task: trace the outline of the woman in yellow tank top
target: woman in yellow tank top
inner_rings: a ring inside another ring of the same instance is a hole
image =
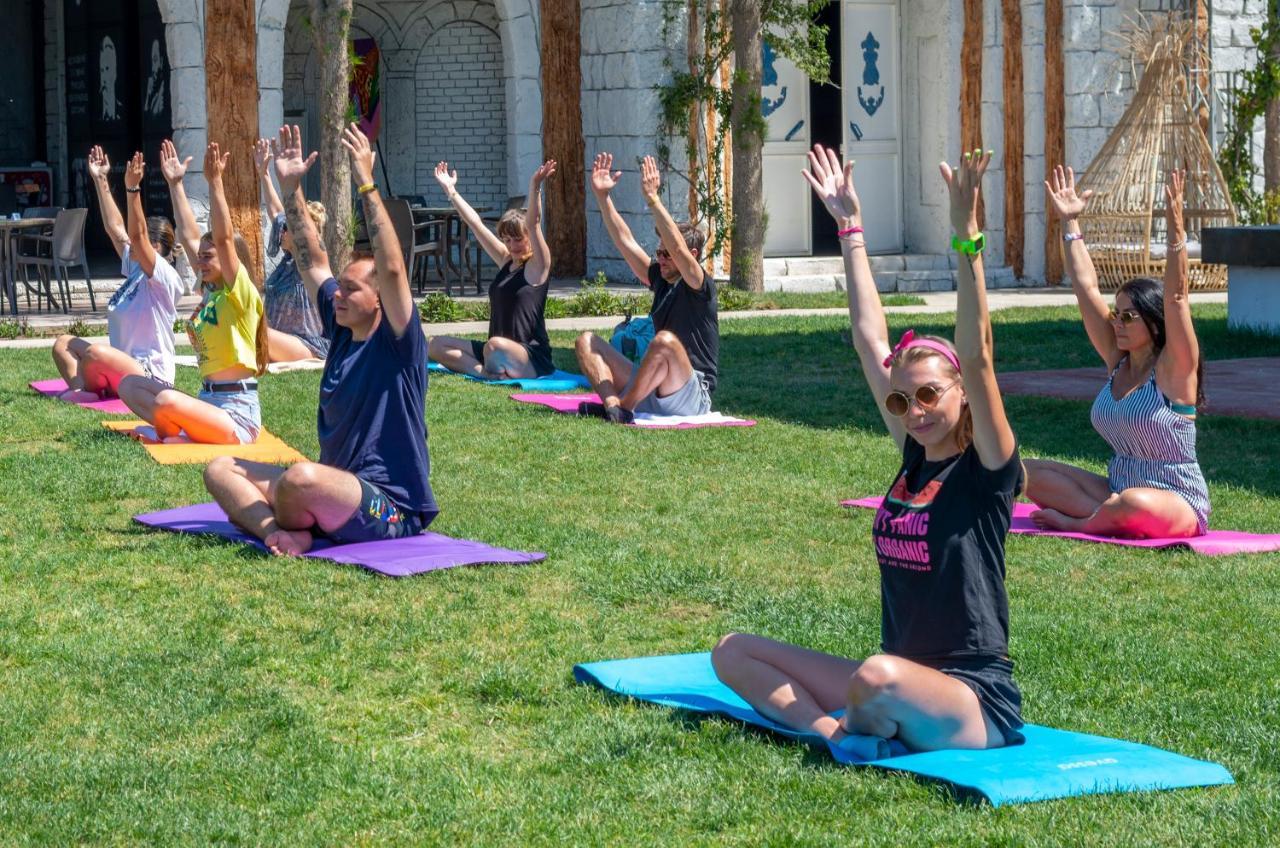
[[[197,271],[201,274],[204,297],[196,311],[186,322],[203,381],[198,397],[193,398],[162,381],[143,377],[128,377],[120,382],[119,397],[139,416],[153,425],[160,439],[220,444],[252,443],[262,427],[256,377],[262,375],[268,362],[267,329],[262,299],[248,272],[248,258],[242,239],[234,232],[221,178],[230,154],[222,154],[217,143],[210,143],[204,157],[204,174],[208,183],[210,231],[201,236],[195,254]],[[171,141],[162,147],[162,168],[169,183],[180,234],[185,242],[196,232],[195,220],[182,188],[181,179],[191,158],[180,162]]]

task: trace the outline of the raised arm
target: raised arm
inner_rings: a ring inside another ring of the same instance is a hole
[[[616,186],[622,175],[622,171],[612,172],[612,154],[600,153],[596,155],[591,176],[591,188],[602,215],[603,222],[615,246],[638,279],[645,285],[649,285],[648,277],[651,258],[635,239],[629,227],[616,208],[611,197],[611,192]]]
[[[1168,242],[1163,294],[1166,335],[1165,344],[1158,363],[1158,380],[1169,395],[1177,401],[1194,404],[1198,393],[1196,382],[1200,352],[1193,324],[1189,301],[1188,260],[1183,219],[1185,172],[1171,171],[1165,188],[1167,236]]]
[[[1016,450],[1016,441],[1006,415],[995,372],[993,338],[986,297],[982,254],[962,252],[958,268],[957,304],[955,342],[965,392],[972,416],[975,448],[984,467],[995,470],[1006,465]],[[988,167],[992,154],[977,150],[964,154],[958,169],[954,170],[945,162],[939,166],[949,191],[952,226],[957,239],[972,241],[980,232],[977,222],[981,180]]]
[[[150,241],[141,196],[141,186],[145,172],[145,161],[141,152],[136,152],[126,168],[124,179],[127,200],[128,232],[131,249],[131,255],[148,278],[154,275],[157,254]]]
[[[352,123],[344,130],[342,143],[351,156],[351,174],[361,192],[369,238],[373,249],[376,266],[378,291],[384,318],[389,321],[396,336],[401,338],[406,331],[417,332],[417,316],[400,242],[376,187],[366,188],[374,183],[373,169],[375,156],[366,137],[356,123]]]
[[[435,178],[461,219],[475,236],[481,247],[495,264],[501,267],[510,259],[510,255],[501,239],[485,225],[479,215],[456,190],[458,178],[456,170],[450,171],[446,162],[442,161],[437,164],[434,174]]]
[[[532,286],[546,283],[550,274],[551,254],[543,233],[541,223],[542,203],[541,190],[543,182],[555,173],[557,163],[553,160],[549,160],[533,172],[530,182],[528,196],[528,207],[525,219],[525,224],[533,254],[526,264],[526,278]]]
[[[319,288],[334,275],[322,240],[305,208],[305,199],[301,187],[302,179],[319,156],[316,151],[304,158],[299,126],[282,126],[273,147],[275,167],[283,196],[286,219],[294,244],[294,260],[312,303]]]
[[[200,230],[184,188],[183,179],[193,157],[189,156],[184,160],[179,158],[176,148],[171,140],[165,140],[161,146],[160,167],[169,190],[176,228],[176,239],[182,247],[189,262],[195,262],[199,250]]]
[[[231,153],[222,153],[218,144],[212,141],[207,147],[204,160],[204,175],[209,187],[210,205],[209,217],[211,236],[222,271],[223,281],[229,287],[233,286],[240,268],[240,260],[235,248],[233,224],[225,194],[222,176]]]
[[[1099,290],[1097,274],[1081,233],[1078,217],[1084,210],[1093,193],[1090,189],[1077,194],[1074,171],[1059,165],[1055,167],[1046,183],[1046,209],[1061,220],[1063,235],[1070,238],[1064,245],[1066,272],[1077,300],[1088,337],[1100,356],[1111,370],[1119,361],[1121,353],[1117,347],[1109,315],[1109,309]]]
[[[272,180],[270,164],[272,157],[271,140],[262,138],[255,143],[253,152],[255,168],[261,187],[263,200],[269,219],[269,223],[273,223],[279,214],[285,211],[280,196],[277,192]]]
[[[685,283],[691,288],[697,290],[701,289],[705,282],[700,260],[688,248],[676,222],[662,203],[659,194],[661,179],[656,162],[652,156],[645,156],[642,162],[641,176],[643,194],[653,216],[662,246],[667,251]]]
[[[100,146],[94,146],[89,153],[88,162],[88,170],[97,195],[104,228],[117,254],[122,258],[125,245],[130,241],[124,221],[111,193],[109,181],[110,165],[108,157]]]
[[[836,152],[817,144],[808,155],[810,169],[801,173],[836,223],[843,257],[853,342],[866,380],[885,424],[900,449],[906,438],[904,419],[887,413],[882,400],[889,394],[889,368],[885,363],[891,351],[886,320],[866,251],[860,204],[853,183],[853,162],[844,163],[843,169]]]

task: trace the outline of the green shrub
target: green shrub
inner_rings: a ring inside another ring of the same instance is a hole
[[[621,297],[607,290],[607,278],[602,270],[591,280],[583,280],[578,291],[570,299],[567,307],[569,315],[576,317],[583,316],[605,316],[621,314],[623,310]]]
[[[421,321],[425,323],[446,323],[466,320],[467,316],[462,305],[443,292],[432,292],[425,297],[418,307]]]
[[[73,336],[84,337],[99,334],[103,328],[96,328],[91,326],[81,319],[75,319],[67,328],[65,332]]]
[[[756,297],[750,292],[726,285],[717,288],[718,310],[723,311],[739,311],[755,308]]]
[[[25,319],[0,319],[0,339],[9,339],[24,338],[32,335],[28,321]]]
[[[545,306],[544,312],[545,318],[549,319],[571,317],[569,313],[569,301],[562,298],[548,297]]]
[[[487,299],[479,301],[467,301],[460,304],[467,320],[480,321],[489,321],[491,314],[491,304]]]

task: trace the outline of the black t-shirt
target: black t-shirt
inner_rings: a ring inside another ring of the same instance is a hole
[[[934,666],[958,659],[1008,657],[1008,605],[1005,584],[1005,540],[1011,521],[1013,504],[1022,487],[1021,463],[1017,449],[1002,469],[984,469],[974,446],[952,458],[937,462],[926,461],[924,447],[908,436],[904,443],[902,469],[874,518],[872,534],[881,573],[883,651]]]
[[[666,281],[660,274],[658,263],[650,264],[648,279],[654,298],[651,314],[655,332],[666,330],[674,334],[684,346],[694,368],[705,375],[709,392],[715,392],[718,375],[719,336],[717,295],[714,278],[705,274],[702,288],[695,290],[680,279],[673,284]]]
[[[550,343],[545,324],[545,305],[549,288],[547,284],[533,286],[526,280],[525,265],[513,272],[510,260],[498,272],[489,289],[490,309],[489,336],[506,338],[528,347],[532,364],[540,377],[554,372]]]
[[[404,511],[421,515],[428,522],[439,512],[429,481],[429,458],[424,414],[427,385],[427,343],[416,316],[399,338],[384,315],[373,333],[363,341],[355,340],[350,329],[337,324],[332,300],[339,284],[332,277],[317,292],[317,306],[331,348],[321,379],[318,415],[318,434],[321,463],[343,469],[381,488]]]

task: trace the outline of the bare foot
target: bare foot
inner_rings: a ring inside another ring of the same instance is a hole
[[[264,542],[269,551],[275,556],[299,556],[307,552],[313,544],[312,534],[306,530],[285,530],[281,529],[273,532],[267,536]]]
[[[78,390],[68,389],[59,395],[58,399],[71,404],[88,403],[96,402],[103,399],[96,393],[85,390]]]
[[[184,435],[175,435],[173,436],[168,436],[163,438],[163,443],[168,444],[191,444],[192,440],[188,437]]]
[[[1041,529],[1066,531],[1078,529],[1080,519],[1074,518],[1054,509],[1042,508],[1032,512],[1029,517],[1036,526]]]

